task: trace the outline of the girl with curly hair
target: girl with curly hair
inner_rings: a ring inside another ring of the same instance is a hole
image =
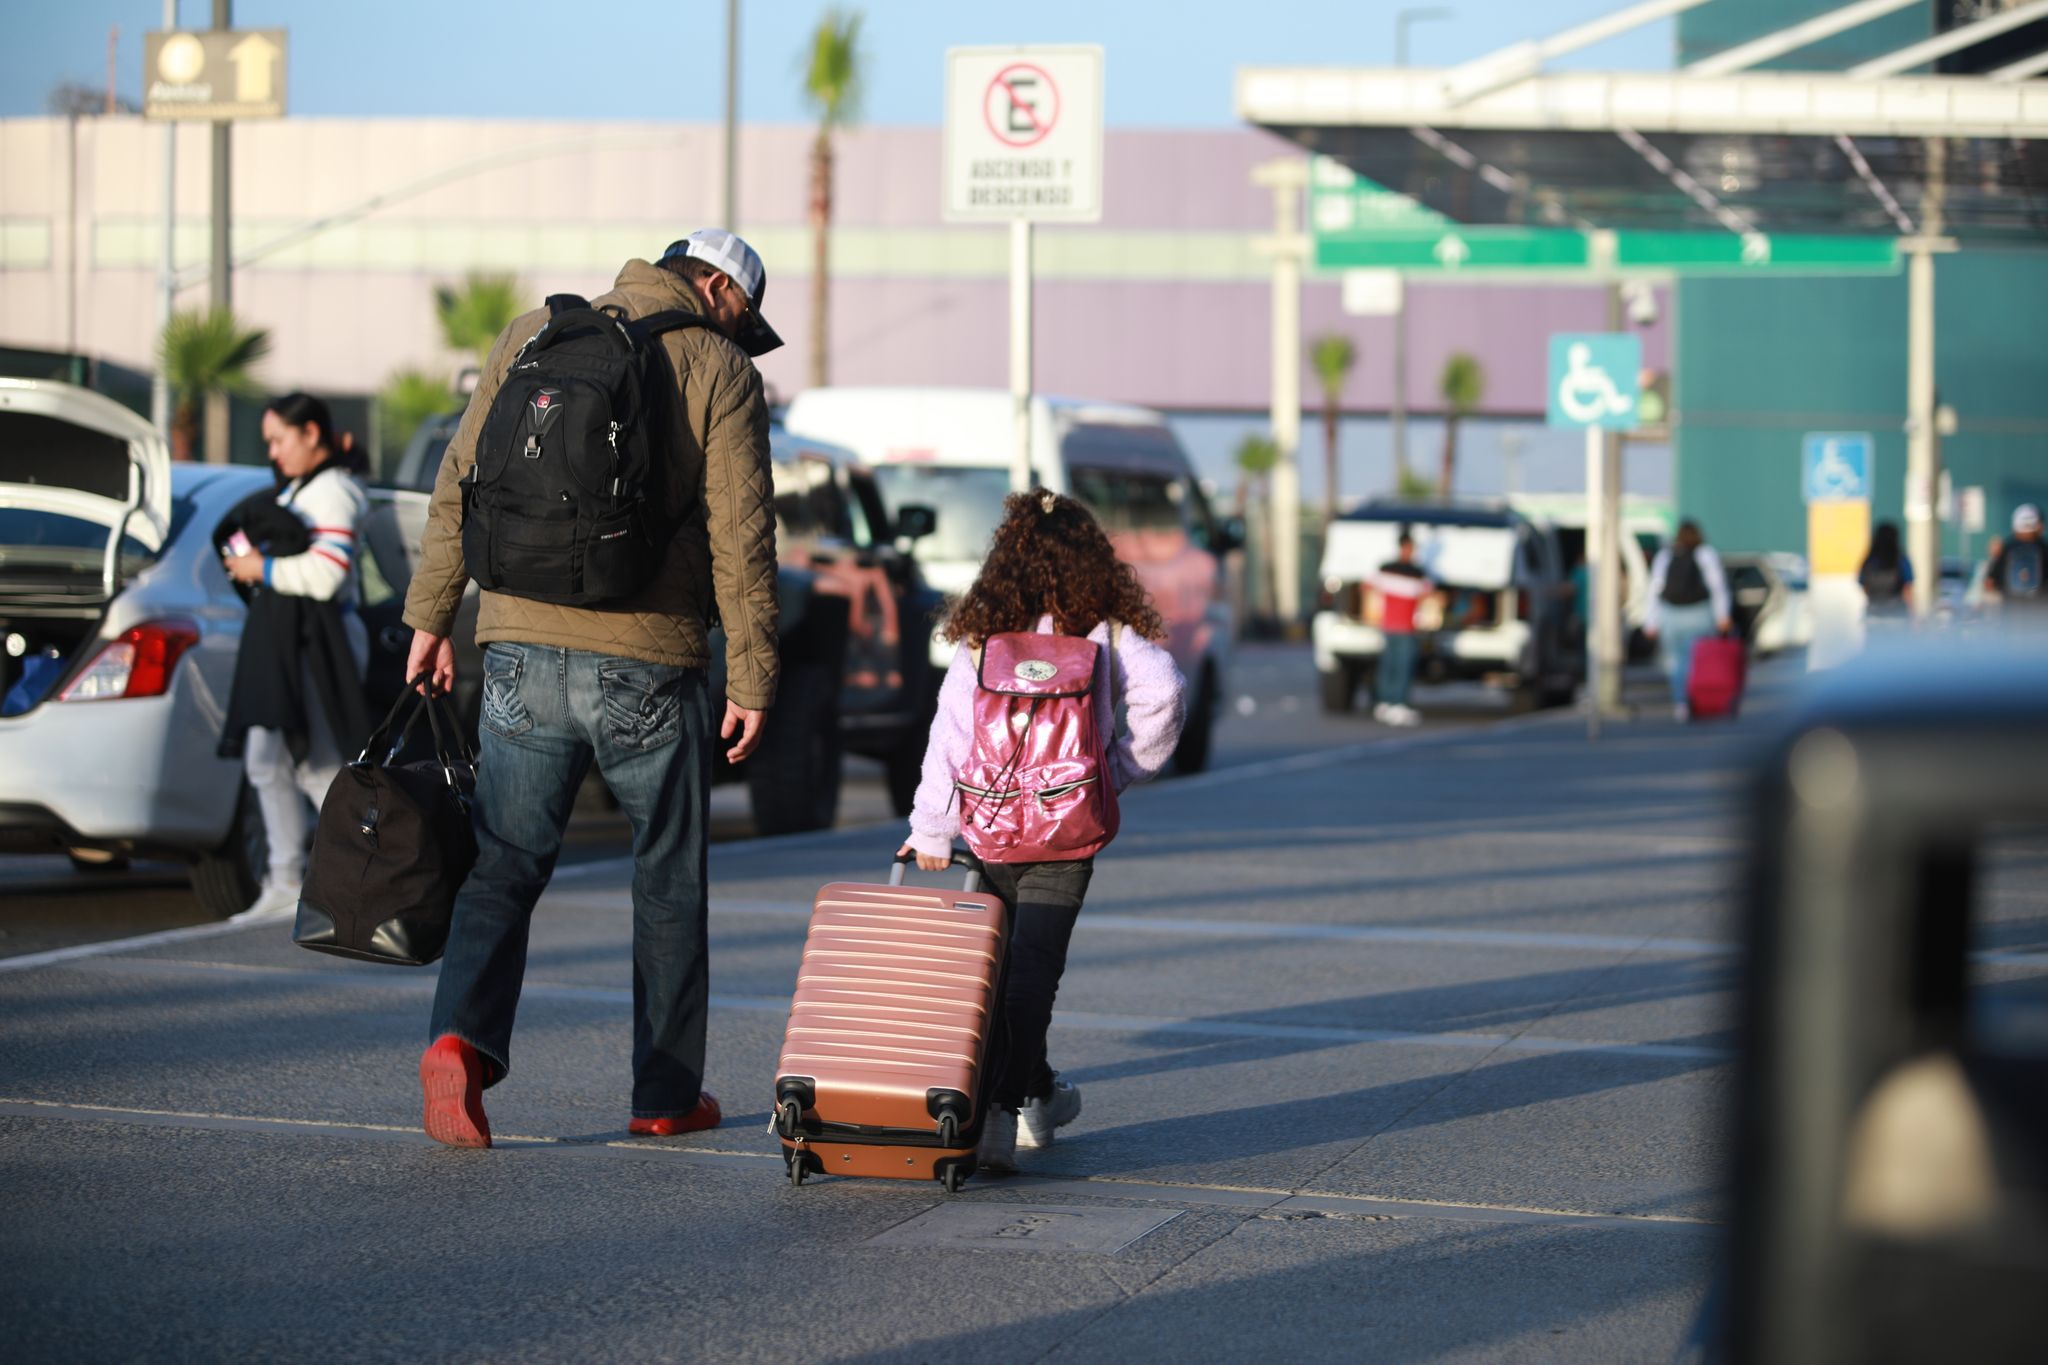
[[[940,634],[960,646],[944,679],[902,855],[915,854],[919,867],[934,871],[947,867],[961,823],[956,781],[970,758],[979,651],[993,635],[1026,632],[1084,637],[1097,645],[1097,731],[1106,738],[1106,772],[1117,791],[1156,775],[1172,758],[1184,719],[1184,682],[1164,647],[1165,627],[1130,566],[1117,558],[1100,524],[1080,502],[1041,489],[1010,496],[979,575],[949,614]],[[1014,1172],[1016,1147],[1042,1148],[1081,1111],[1079,1088],[1059,1079],[1046,1060],[1046,1036],[1071,937],[1093,871],[1093,855],[1057,861],[1011,862],[983,860],[984,882],[1008,906],[1011,930],[1003,995],[992,1034],[978,1169]],[[1118,734],[1115,713],[1120,704],[1128,727]]]

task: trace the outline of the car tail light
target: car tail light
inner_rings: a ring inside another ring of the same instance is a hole
[[[1530,620],[1532,615],[1532,600],[1531,595],[1526,589],[1516,593],[1516,613],[1517,619],[1524,621]]]
[[[58,694],[61,701],[90,701],[161,696],[167,691],[181,655],[199,642],[199,630],[193,623],[179,620],[154,621],[130,629],[102,647],[89,666]]]

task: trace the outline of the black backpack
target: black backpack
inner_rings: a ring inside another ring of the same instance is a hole
[[[467,571],[483,589],[555,604],[589,606],[626,598],[652,578],[677,527],[669,512],[664,483],[670,452],[664,448],[677,419],[677,384],[657,336],[677,328],[712,325],[707,317],[675,309],[632,320],[570,294],[548,297],[549,320],[520,348],[482,424],[473,468],[463,481],[463,552]]]
[[[1997,587],[2002,597],[2009,599],[2029,600],[2041,595],[2044,575],[2044,549],[2041,542],[2014,540],[2004,548],[2003,580]]]
[[[1711,594],[1703,572],[1700,568],[1695,553],[1690,549],[1674,548],[1667,565],[1661,600],[1672,605],[1694,605],[1708,600]]]
[[[449,931],[455,897],[472,868],[477,852],[470,812],[475,782],[475,761],[439,702],[424,699],[409,687],[368,740],[359,758],[338,773],[322,804],[293,933],[294,942],[311,950],[363,960],[403,965],[425,965],[441,957]],[[434,758],[400,764],[395,761],[424,712],[434,740]],[[408,702],[416,708],[380,761],[376,757]]]

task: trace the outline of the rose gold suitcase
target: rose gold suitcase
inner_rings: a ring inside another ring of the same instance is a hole
[[[832,883],[816,897],[776,1080],[775,1130],[782,1140],[788,1177],[798,1186],[812,1173],[938,1180],[950,1194],[974,1171],[989,1041],[1007,945],[1007,914],[998,896],[977,893],[979,867],[968,854],[955,853],[955,865],[968,868],[964,892],[902,885],[908,854],[896,860],[889,884]]]

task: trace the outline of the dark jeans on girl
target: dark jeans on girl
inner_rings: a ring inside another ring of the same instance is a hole
[[[1069,943],[1093,870],[1093,858],[1072,861],[984,865],[984,889],[1000,897],[1009,909],[1011,933],[1003,995],[991,1041],[989,1103],[1016,1112],[1027,1099],[1046,1099],[1053,1093],[1053,1074],[1046,1060],[1046,1040],[1058,986],[1065,967]]]

